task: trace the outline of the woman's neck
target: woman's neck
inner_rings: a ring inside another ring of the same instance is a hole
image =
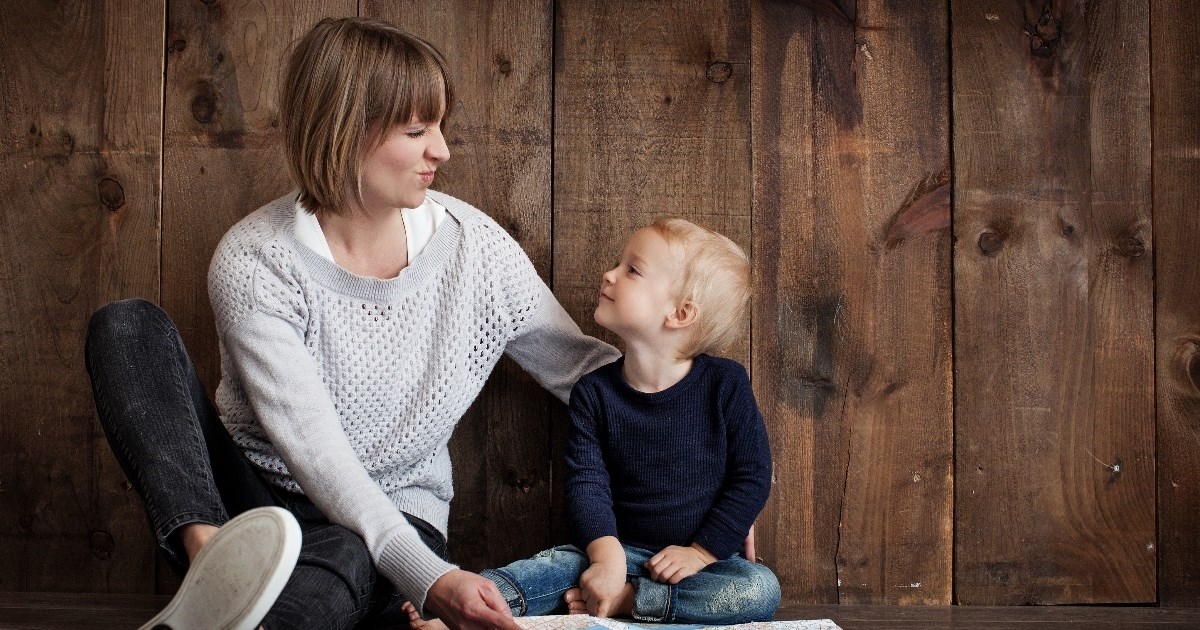
[[[690,372],[694,359],[678,359],[677,348],[661,349],[629,345],[626,349],[623,366],[623,375],[626,381],[633,389],[646,393],[654,393],[662,391],[678,383]]]
[[[407,235],[402,213],[399,208],[389,210],[368,212],[356,209],[348,210],[341,214],[328,213],[317,217],[336,264],[356,275],[386,279],[394,278],[406,267],[408,262]]]

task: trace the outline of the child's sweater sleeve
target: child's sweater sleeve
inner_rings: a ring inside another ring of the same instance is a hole
[[[566,478],[565,489],[566,509],[574,543],[584,551],[592,541],[605,536],[617,536],[617,526],[614,511],[610,477],[603,456],[603,419],[598,412],[592,392],[588,391],[585,378],[572,392],[568,409],[570,425],[566,457]]]
[[[721,391],[727,438],[727,453],[726,476],[721,489],[693,539],[719,559],[728,558],[739,550],[757,516],[764,506],[770,491],[772,464],[768,438],[764,420],[758,408],[745,369],[729,369]]]

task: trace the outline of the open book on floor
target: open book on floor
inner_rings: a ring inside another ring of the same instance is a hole
[[[710,628],[717,628],[735,630],[842,630],[834,622],[828,619],[766,622],[759,622],[722,626],[710,626],[650,623],[626,621],[582,615],[554,615],[515,618],[516,623],[526,630],[662,630],[666,629],[683,630],[706,630]]]

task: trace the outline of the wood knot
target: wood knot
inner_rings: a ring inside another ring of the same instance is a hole
[[[181,52],[185,50],[187,46],[187,40],[180,38],[171,41],[167,48],[168,52]]]
[[[201,123],[206,124],[212,122],[216,113],[216,105],[215,94],[206,90],[195,96],[191,104],[191,111],[194,119]]]
[[[514,485],[517,490],[523,494],[530,494],[532,487],[532,483],[529,479],[518,478]]]
[[[99,199],[101,204],[110,211],[115,212],[125,205],[125,197],[122,185],[114,179],[109,177],[104,177],[98,181],[97,187]]]
[[[1200,394],[1200,339],[1192,338],[1184,341],[1175,352],[1174,365],[1171,371],[1178,386],[1183,389],[1190,389],[1191,395]]]
[[[1118,241],[1118,249],[1121,255],[1131,258],[1137,258],[1145,255],[1145,246],[1141,239],[1133,236],[1123,236]]]
[[[1001,233],[991,230],[986,230],[978,237],[978,245],[980,252],[987,256],[994,256],[1003,246],[1004,237]]]
[[[32,530],[33,525],[37,518],[35,514],[23,514],[18,519],[18,523],[20,528],[26,531]]]
[[[115,541],[110,533],[103,531],[92,531],[90,538],[90,547],[93,555],[102,560],[108,560],[111,556],[115,548]]]
[[[728,80],[732,74],[732,66],[728,62],[717,61],[709,64],[706,71],[706,76],[709,81],[719,84]]]
[[[1030,38],[1030,49],[1032,54],[1037,57],[1044,58],[1052,57],[1056,52],[1061,41],[1062,29],[1062,24],[1061,20],[1053,16],[1051,10],[1051,3],[1047,2],[1043,7],[1041,14],[1035,24],[1025,24],[1025,32]]]
[[[500,55],[495,55],[494,61],[500,73],[504,75],[509,75],[512,71],[512,64],[510,60]]]

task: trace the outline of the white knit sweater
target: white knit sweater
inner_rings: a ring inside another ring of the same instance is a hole
[[[401,514],[401,510],[430,522],[445,535],[452,489],[448,443],[454,427],[479,393],[501,354],[506,352],[564,402],[578,377],[620,356],[613,347],[583,335],[546,287],[520,246],[488,216],[459,199],[428,191],[449,213],[427,246],[397,278],[384,280],[355,276],[295,240],[295,191],[254,211],[228,231],[217,248],[207,279],[221,346],[222,374],[216,401],[228,431],[269,481],[291,491],[302,491],[331,520],[363,537],[377,566],[421,610],[432,582],[453,568],[429,550]]]

